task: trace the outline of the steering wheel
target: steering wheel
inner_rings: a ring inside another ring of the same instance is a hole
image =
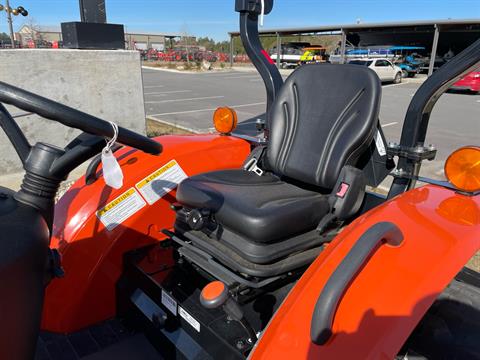
[[[56,160],[49,172],[52,176],[59,177],[65,176],[74,168],[92,156],[100,152],[104,145],[106,137],[113,137],[114,130],[109,122],[59,103],[0,81],[0,102],[12,105],[20,109],[37,114],[44,118],[55,121],[69,127],[78,129],[84,132],[80,135],[67,146]],[[0,103],[0,125],[4,130],[15,149],[25,167],[32,148],[19,127],[4,106]],[[156,155],[162,152],[161,144],[145,136],[136,133],[119,126],[117,142],[140,150],[146,153]]]
[[[0,82],[0,102],[6,103],[12,105],[26,111],[35,113],[47,119],[56,121],[66,126],[78,129],[90,134],[105,137],[113,137],[113,130],[111,124],[106,121],[59,103],[16,87],[2,82]],[[158,154],[162,151],[162,147],[159,143],[141,135],[119,126],[118,142],[138,149],[151,154]]]

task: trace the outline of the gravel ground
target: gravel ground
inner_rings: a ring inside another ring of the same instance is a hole
[[[467,265],[467,267],[478,272],[480,272],[480,252],[478,252],[469,262]]]

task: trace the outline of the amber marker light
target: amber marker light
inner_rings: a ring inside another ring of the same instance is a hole
[[[220,107],[215,110],[213,117],[213,121],[216,131],[222,134],[228,134],[232,132],[236,128],[237,124],[237,115],[236,111],[228,107]]]
[[[445,174],[449,182],[461,191],[472,192],[480,191],[480,147],[476,146],[466,146],[454,151],[448,158],[445,163]]]

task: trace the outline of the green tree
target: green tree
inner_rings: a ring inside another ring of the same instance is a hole
[[[6,33],[2,32],[1,34],[0,32],[0,42],[6,42],[10,41],[10,36]]]
[[[196,43],[198,46],[202,46],[206,48],[206,50],[214,51],[216,44],[214,40],[208,37],[198,37]]]

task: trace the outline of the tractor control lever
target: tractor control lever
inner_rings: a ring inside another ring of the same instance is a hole
[[[252,343],[256,341],[257,337],[255,331],[245,318],[242,310],[237,302],[230,295],[227,285],[220,281],[213,281],[204,287],[200,295],[200,302],[202,306],[208,309],[214,309],[222,306],[227,316],[239,322],[244,328],[248,335],[248,341]]]

